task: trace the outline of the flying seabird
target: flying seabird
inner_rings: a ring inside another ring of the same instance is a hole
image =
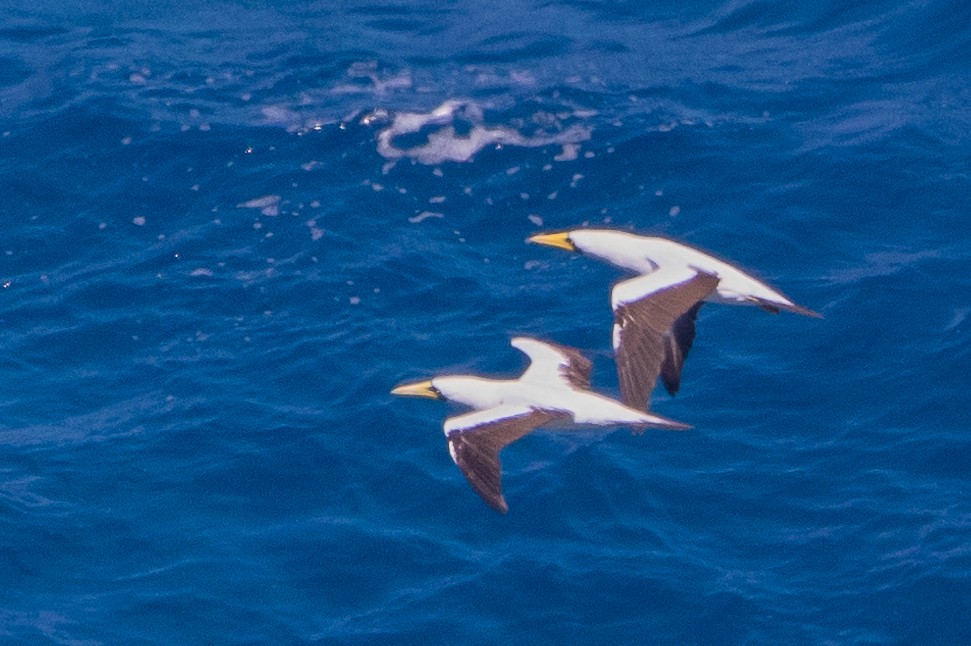
[[[528,241],[590,255],[641,275],[615,284],[610,300],[615,314],[613,339],[623,400],[626,405],[641,408],[652,390],[659,372],[666,389],[673,395],[679,390],[683,364],[695,337],[695,321],[703,301],[758,306],[774,314],[783,310],[814,317],[821,315],[792,301],[788,297],[733,265],[686,245],[664,238],[642,236],[615,230],[580,229],[571,231],[533,236]],[[648,324],[639,321],[635,313],[640,310],[649,311],[643,318]],[[659,325],[670,318],[670,322],[662,333]],[[663,346],[663,357],[657,354]]]
[[[530,357],[530,365],[518,379],[502,380],[470,376],[443,376],[394,388],[391,394],[427,397],[452,401],[472,407],[475,411],[447,418],[444,427],[450,454],[476,492],[492,507],[503,514],[509,509],[502,493],[499,451],[539,427],[604,426],[623,425],[639,431],[649,428],[684,430],[690,426],[644,411],[636,410],[590,390],[591,362],[577,350],[525,337],[515,337],[510,344]]]

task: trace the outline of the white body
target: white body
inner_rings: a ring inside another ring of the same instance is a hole
[[[560,387],[526,382],[522,380],[498,380],[475,377],[456,377],[437,377],[431,382],[446,399],[472,407],[476,412],[449,418],[444,429],[446,434],[457,428],[467,428],[482,422],[504,417],[508,417],[534,410],[554,411],[568,413],[573,419],[574,424],[601,426],[630,424],[634,425],[653,424],[666,424],[668,420],[629,408],[617,401],[588,391],[579,391],[564,385]]]
[[[620,231],[588,229],[572,230],[569,236],[574,245],[582,252],[604,260],[616,266],[642,274],[650,274],[660,269],[676,271],[689,269],[714,274],[720,279],[716,291],[706,300],[732,304],[755,304],[754,298],[790,307],[800,307],[784,295],[732,265],[686,245],[663,238],[641,236]]]
[[[471,406],[475,412],[449,418],[443,427],[446,435],[455,430],[469,428],[492,420],[517,416],[533,410],[568,413],[576,425],[606,426],[615,425],[654,426],[672,428],[687,428],[683,424],[628,407],[618,401],[572,385],[562,372],[569,364],[569,358],[552,346],[531,338],[517,337],[510,343],[530,357],[532,363],[518,380],[500,380],[469,376],[449,376],[433,378],[431,383],[445,399]]]

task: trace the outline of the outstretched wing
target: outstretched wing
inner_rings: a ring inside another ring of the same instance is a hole
[[[612,302],[615,314],[613,340],[623,403],[633,408],[647,412],[649,398],[662,368],[668,371],[664,381],[680,382],[680,372],[684,359],[694,337],[694,318],[702,300],[715,290],[719,279],[711,274],[698,272],[689,268],[660,270],[618,284],[612,291]]]
[[[511,345],[525,353],[531,359],[531,364],[521,377],[521,381],[533,381],[547,384],[559,382],[571,387],[585,390],[590,388],[590,377],[592,362],[576,349],[526,337],[517,337],[511,340]]]
[[[555,413],[524,408],[500,406],[447,419],[444,426],[450,454],[473,488],[492,508],[506,514],[508,507],[502,492],[499,452],[506,446],[557,417]]]

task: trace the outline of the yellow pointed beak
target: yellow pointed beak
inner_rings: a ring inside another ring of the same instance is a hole
[[[568,231],[559,233],[535,235],[531,237],[526,241],[564,249],[573,252],[579,251],[570,239]]]
[[[425,397],[437,399],[441,397],[440,393],[435,389],[430,380],[416,383],[403,385],[395,388],[390,393],[394,395],[409,396]]]

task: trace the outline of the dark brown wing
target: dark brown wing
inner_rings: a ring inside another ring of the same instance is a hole
[[[653,291],[641,299],[619,304],[615,307],[615,341],[616,359],[623,403],[638,410],[647,411],[650,395],[665,362],[669,345],[678,343],[678,332],[672,329],[676,321],[695,307],[701,301],[713,292],[718,283],[718,278],[712,274],[698,273],[685,281]],[[690,320],[693,341],[694,318]],[[686,332],[681,330],[682,338],[687,338]]]
[[[676,394],[680,388],[681,376],[683,365],[692,346],[696,333],[695,321],[698,313],[704,302],[700,300],[686,312],[676,319],[669,332],[665,335],[664,352],[664,359],[661,366],[660,375],[667,391],[672,395]]]
[[[576,388],[586,390],[590,390],[591,380],[592,362],[578,350],[573,348],[557,344],[551,344],[568,358],[568,364],[561,367],[561,372],[570,384]]]
[[[502,492],[499,452],[507,445],[519,439],[534,429],[551,421],[558,416],[556,413],[536,410],[530,410],[509,416],[494,418],[488,417],[498,411],[493,409],[466,414],[447,421],[446,431],[450,454],[473,488],[491,507],[504,514],[509,510]]]

